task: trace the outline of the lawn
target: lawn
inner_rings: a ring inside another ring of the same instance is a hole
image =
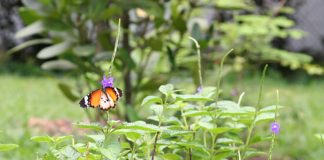
[[[19,149],[6,153],[0,153],[0,157],[8,159],[35,159],[38,153],[42,151],[43,146],[35,143],[29,140],[31,136],[43,133],[31,128],[28,124],[31,118],[37,118],[47,120],[55,120],[82,121],[86,119],[84,112],[77,103],[72,103],[63,96],[57,87],[58,81],[64,81],[69,83],[73,83],[71,80],[63,78],[56,79],[45,76],[23,76],[8,74],[0,74],[0,100],[1,134],[0,141],[4,143],[16,143],[20,145]],[[275,147],[274,156],[277,159],[319,159],[319,157],[324,157],[323,145],[319,141],[315,139],[314,134],[319,132],[324,133],[323,117],[324,113],[322,100],[323,96],[324,81],[318,80],[311,80],[306,83],[286,81],[281,78],[276,78],[268,77],[265,82],[263,101],[264,106],[275,103],[276,89],[280,90],[280,104],[286,106],[280,113],[279,123],[281,124],[281,132],[279,136],[279,140]],[[249,78],[241,82],[241,91],[245,91],[245,96],[242,104],[255,104],[259,85],[258,77],[254,78]],[[229,95],[234,83],[229,80],[224,80],[224,94]],[[256,130],[256,134],[269,134],[267,123],[263,128]],[[238,99],[235,95],[232,99]]]

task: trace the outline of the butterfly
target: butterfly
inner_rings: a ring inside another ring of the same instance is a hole
[[[107,110],[111,108],[115,108],[117,100],[121,98],[122,94],[122,90],[114,87],[105,87],[107,88],[98,89],[93,91],[81,99],[79,103],[81,107],[86,108],[90,107],[95,108],[99,108],[102,110]]]

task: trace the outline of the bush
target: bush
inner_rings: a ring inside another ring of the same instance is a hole
[[[272,144],[274,144],[275,133],[262,136],[252,134],[254,129],[258,124],[266,122],[275,121],[278,108],[282,108],[278,104],[261,108],[260,107],[242,106],[240,103],[244,95],[242,93],[238,102],[223,100],[216,101],[218,90],[214,87],[205,87],[200,93],[190,94],[180,93],[170,84],[160,86],[159,90],[163,96],[149,96],[144,99],[141,106],[143,109],[150,108],[151,114],[146,121],[125,122],[109,119],[109,112],[107,112],[107,124],[103,126],[97,123],[75,123],[77,127],[91,130],[81,139],[70,136],[55,137],[41,136],[33,137],[32,140],[38,142],[44,142],[49,144],[50,148],[47,153],[42,153],[43,159],[106,159],[152,159],[156,158],[169,159],[222,159],[226,158],[241,159],[245,159],[258,156],[266,156],[268,152],[257,147],[261,143],[272,140]]]

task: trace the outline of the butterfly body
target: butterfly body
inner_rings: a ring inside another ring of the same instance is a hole
[[[84,97],[83,97],[79,103],[81,107],[86,108],[90,107],[95,108],[99,108],[103,110],[107,110],[111,108],[115,108],[116,104],[116,103],[121,96],[122,96],[122,92],[120,89],[113,87],[105,87],[107,88],[98,89],[94,91],[93,91]]]

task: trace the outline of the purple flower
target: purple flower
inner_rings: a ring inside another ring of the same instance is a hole
[[[197,93],[201,93],[203,89],[202,86],[199,86],[197,89]]]
[[[106,76],[103,76],[103,78],[101,82],[103,88],[109,87],[113,87],[114,83],[113,84],[113,80],[114,82],[113,77],[110,77],[106,78]]]
[[[279,123],[275,122],[274,122],[272,123],[271,124],[271,131],[275,134],[279,134],[280,130],[280,126]]]

